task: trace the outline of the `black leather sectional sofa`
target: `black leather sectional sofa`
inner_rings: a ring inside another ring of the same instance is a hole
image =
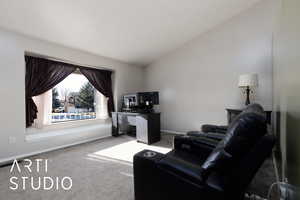
[[[135,200],[181,200],[185,199],[194,200],[220,200],[224,199],[228,200],[243,199],[247,187],[258,170],[266,158],[271,154],[275,141],[274,136],[267,134],[267,130],[266,119],[263,111],[256,106],[251,105],[240,114],[228,127],[221,141],[207,137],[199,136],[176,136],[174,139],[174,148],[171,152],[164,154],[147,150],[137,153],[134,157],[134,178]]]

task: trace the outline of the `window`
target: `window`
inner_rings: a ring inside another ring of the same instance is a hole
[[[95,107],[95,94],[96,90],[94,88],[83,74],[73,73],[52,89],[52,113],[51,122],[54,123],[65,121],[77,120],[94,119],[96,118]]]
[[[104,96],[94,88],[84,75],[77,72],[70,75],[52,89],[48,91],[41,95],[37,96],[33,98],[39,110],[37,118],[34,123],[34,127],[38,128],[42,128],[44,125],[48,125],[61,122],[81,120],[96,119],[108,119],[107,104],[107,98]]]

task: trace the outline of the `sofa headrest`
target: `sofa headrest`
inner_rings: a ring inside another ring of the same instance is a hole
[[[253,108],[250,109],[253,111],[247,110],[238,115],[235,120],[231,123],[223,140],[220,142],[207,159],[202,166],[203,172],[206,176],[211,170],[224,170],[238,162],[242,157],[246,155],[260,138],[267,133],[266,117],[263,113],[257,112],[252,110]]]
[[[223,147],[226,151],[232,155],[237,156],[250,148],[264,135],[267,133],[266,119],[265,115],[260,113],[247,111],[240,114],[235,121],[228,128],[226,135],[222,141],[219,145]]]
[[[260,113],[264,113],[264,109],[263,108],[260,104],[254,103],[253,104],[249,104],[243,111],[244,112],[253,112]]]

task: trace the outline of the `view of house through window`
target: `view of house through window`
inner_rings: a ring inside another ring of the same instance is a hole
[[[95,105],[95,94],[96,90],[94,88],[90,83],[85,76],[79,73],[73,73],[52,89],[52,113],[51,122],[53,123],[65,121],[75,120],[94,119],[96,118]]]

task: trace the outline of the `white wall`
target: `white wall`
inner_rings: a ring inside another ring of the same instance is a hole
[[[114,87],[115,100],[118,100],[123,93],[141,91],[143,83],[143,69],[133,66],[111,59],[60,46],[54,44],[33,39],[7,31],[0,29],[0,92],[1,96],[0,101],[1,108],[0,121],[0,162],[7,158],[53,148],[109,135],[110,133],[110,124],[102,125],[97,125],[73,128],[63,132],[65,135],[50,138],[33,142],[29,142],[25,141],[26,132],[25,123],[25,71],[24,52],[28,51],[40,54],[72,61],[79,64],[103,67],[115,70]],[[16,137],[16,143],[9,145],[9,136]]]
[[[280,7],[279,22],[274,38],[274,109],[276,112],[274,123],[276,132],[280,140],[281,158],[277,156],[280,166],[281,164],[281,175],[283,181],[287,178],[288,183],[293,184],[299,187],[300,185],[300,147],[299,143],[300,139],[300,95],[299,91],[300,87],[300,78],[299,80],[300,69],[299,65],[300,61],[300,15],[299,13],[300,1],[290,0],[281,0],[282,6]]]
[[[148,66],[147,66],[145,74],[146,81],[145,86],[147,90],[155,90],[160,91],[160,109],[162,113],[162,129],[167,130],[183,132],[189,130],[199,130],[202,123],[226,124],[226,107],[242,107],[244,103],[244,97],[241,91],[237,86],[238,78],[240,74],[249,73],[258,73],[260,82],[256,94],[255,101],[260,103],[268,109],[272,108],[272,36],[275,5],[274,1],[270,0],[265,0],[245,12],[218,26],[206,33],[191,41],[185,45]]]

